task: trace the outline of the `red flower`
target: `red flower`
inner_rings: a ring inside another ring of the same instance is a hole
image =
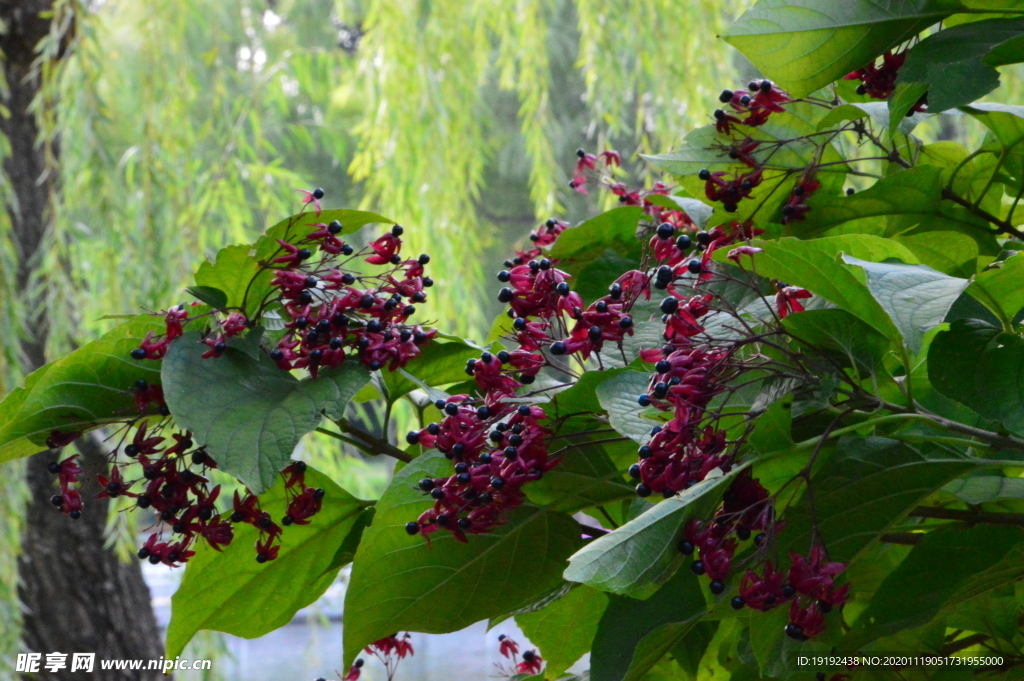
[[[791,286],[780,287],[776,296],[776,308],[780,318],[785,318],[788,314],[793,313],[801,312],[805,310],[804,305],[798,301],[812,297],[810,292],[802,288]]]
[[[319,216],[321,212],[321,206],[319,201],[323,198],[325,190],[318,188],[311,191],[303,190],[294,190],[297,192],[304,195],[302,201],[303,204],[314,204],[316,215]]]
[[[542,667],[543,659],[535,650],[528,650],[523,653],[523,661],[517,665],[517,671],[522,674],[529,674],[534,675],[540,673]]]
[[[518,653],[519,649],[518,644],[511,638],[503,634],[499,636],[499,650],[500,654],[507,658],[512,658],[512,656]]]
[[[354,664],[350,668],[343,680],[344,681],[359,681],[361,674],[361,669],[363,666],[364,662],[361,658],[356,660]]]

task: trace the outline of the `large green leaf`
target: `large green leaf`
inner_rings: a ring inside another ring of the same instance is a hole
[[[404,527],[433,503],[414,485],[419,479],[450,474],[451,462],[438,452],[423,454],[397,473],[377,505],[373,523],[364,534],[355,559],[345,605],[346,616],[344,638],[346,666],[368,644],[401,629],[435,634],[456,631],[478,621],[499,616],[531,604],[562,585],[561,573],[565,561],[581,543],[579,525],[567,515],[525,504],[512,514],[507,523],[487,534],[470,536],[464,544],[445,531],[432,534],[429,546],[422,536],[408,536]]]
[[[591,653],[591,681],[639,681],[668,652],[681,641],[705,612],[707,608],[698,578],[689,569],[679,572],[659,589],[655,596],[643,601],[623,596],[610,595],[608,605],[598,626]]]
[[[970,476],[954,480],[945,486],[943,490],[952,494],[965,503],[975,505],[994,501],[1012,499],[1024,499],[1024,478],[1016,477],[1004,477],[992,475],[980,475],[978,476]]]
[[[891,341],[869,325],[848,312],[838,309],[807,310],[809,311],[787,316],[782,322],[787,331],[799,342],[830,355],[835,355],[855,366],[862,365],[873,371],[881,367],[883,360],[891,346]]]
[[[570,445],[561,440],[558,446],[567,446],[559,465],[540,480],[528,486],[526,492],[531,501],[557,511],[574,512],[600,505],[634,497],[634,488],[625,482],[622,473],[605,452],[601,445],[590,445],[579,440]]]
[[[996,263],[976,275],[967,290],[969,294],[983,304],[1006,325],[1024,308],[1024,257],[1018,254]]]
[[[878,0],[871,2],[837,2],[833,0],[760,0],[737,20],[725,33],[724,38],[742,52],[760,70],[796,96],[804,96],[867,64],[887,49],[912,37],[925,28],[952,13],[950,3],[933,0]]]
[[[326,224],[338,219],[343,227],[341,234],[350,234],[369,224],[377,223],[392,224],[392,220],[370,212],[341,209],[322,211],[318,217],[313,211],[291,216],[274,225],[255,244],[228,246],[217,253],[213,262],[206,261],[201,264],[195,275],[195,281],[198,286],[218,289],[226,294],[227,306],[240,307],[244,304],[246,314],[251,315],[256,312],[265,296],[271,291],[270,282],[273,277],[273,266],[266,270],[260,263],[268,263],[280,248],[275,239],[293,240],[300,239],[313,230],[315,224]]]
[[[999,86],[999,73],[994,67],[1024,60],[1024,19],[990,19],[955,26],[929,36],[909,50],[905,63],[900,69],[897,83],[914,87],[906,101],[927,92],[929,110],[937,112],[944,111],[967,104],[985,95]],[[903,118],[914,102],[910,101],[908,105],[892,108],[893,119],[897,121]]]
[[[976,320],[957,320],[951,324],[949,330],[939,333],[931,344],[928,355],[928,373],[931,384],[943,394],[971,408],[986,418],[999,422],[1015,433],[1024,434],[1024,343],[1016,336],[1000,335],[1000,330]]]
[[[917,449],[899,441],[880,437],[844,437],[839,443],[837,451],[812,478],[813,495],[806,494],[785,513],[786,527],[780,540],[782,549],[806,554],[813,536],[818,533],[834,560],[849,563],[928,495],[974,466],[970,459],[941,449]]]
[[[236,524],[233,542],[218,553],[200,538],[194,557],[188,562],[180,585],[172,599],[172,615],[167,634],[167,658],[178,656],[192,637],[200,630],[220,631],[245,638],[256,638],[288,623],[298,610],[314,602],[333,582],[343,564],[332,561],[349,536],[358,531],[357,520],[369,503],[356,499],[319,472],[307,467],[305,484],[326,490],[321,511],[306,525],[290,525],[283,534],[278,559],[262,564],[255,560],[254,546],[260,532],[252,525]],[[289,500],[283,485],[279,485],[260,497],[261,508],[275,518],[284,517]]]
[[[972,116],[988,128],[994,137],[1000,152],[1005,155],[1001,169],[1016,179],[1014,189],[1018,189],[1024,180],[1024,147],[1021,143],[1024,139],[1024,106],[1009,105],[994,103],[976,103],[962,107],[962,111]]]
[[[64,434],[88,430],[107,423],[135,418],[139,415],[132,393],[137,380],[145,380],[155,385],[160,383],[160,362],[148,360],[134,361],[130,355],[149,331],[160,333],[163,328],[162,318],[154,316],[141,315],[118,326],[100,338],[39,369],[28,376],[23,386],[9,393],[0,404],[0,462],[29,455],[44,448],[46,440],[54,430]]]
[[[221,358],[201,359],[205,348],[197,332],[189,332],[173,343],[163,361],[162,376],[165,398],[177,423],[191,431],[199,444],[205,445],[222,470],[234,475],[257,494],[273,484],[279,471],[285,467],[300,438],[318,426],[324,415],[334,419],[341,417],[348,402],[369,380],[369,373],[361,363],[351,360],[336,368],[322,369],[317,378],[296,379],[290,372],[280,370],[262,352],[252,356],[230,346]]]
[[[856,220],[902,216],[907,218],[898,228],[909,230],[921,222],[931,229],[962,231],[984,245],[991,236],[991,230],[987,223],[956,204],[942,199],[942,190],[946,183],[941,166],[926,164],[887,176],[865,190],[850,196],[836,196],[821,192],[815,194],[809,201],[811,208],[803,221],[790,224],[789,232],[802,238],[813,238],[839,225]]]
[[[912,265],[893,263],[874,263],[847,256],[843,260],[848,264],[862,268],[866,274],[868,287],[874,297],[888,314],[899,330],[907,346],[916,354],[920,349],[925,332],[942,322],[953,304],[968,285],[969,280],[949,276],[924,265]]]
[[[564,574],[566,580],[584,583],[601,590],[643,599],[651,597],[682,564],[683,557],[676,547],[688,520],[710,518],[721,499],[721,495],[732,478],[741,468],[735,468],[728,475],[707,479],[673,497],[666,499],[628,523],[588,544],[573,555]]]
[[[565,231],[551,249],[551,258],[567,259],[578,264],[582,261],[595,259],[604,248],[611,248],[630,253],[639,250],[639,244],[636,239],[636,227],[642,215],[642,208],[635,206],[626,206],[613,209],[584,222],[574,228]]]
[[[753,257],[753,265],[759,275],[805,288],[856,316],[889,338],[899,338],[899,333],[889,316],[873,297],[854,269],[844,264],[840,256],[844,254],[863,260],[876,262],[895,257],[909,264],[917,264],[917,259],[911,251],[897,242],[870,235],[844,235],[810,240],[787,238],[770,241],[755,240],[753,244],[764,251]],[[727,256],[721,250],[715,259],[723,259]]]
[[[658,423],[640,415],[642,409],[638,402],[639,396],[647,393],[649,378],[649,374],[637,371],[625,371],[614,376],[597,386],[596,393],[600,405],[607,411],[610,424],[617,432],[641,444],[650,440],[650,430]]]
[[[590,650],[602,615],[608,604],[608,596],[602,592],[585,586],[579,586],[570,590],[568,594],[540,610],[516,616],[516,623],[531,642],[539,647],[542,657],[548,662],[544,673],[548,678],[559,679],[565,671]]]
[[[990,588],[1023,576],[1024,566],[1016,554],[1017,573],[996,569],[998,576],[994,582],[984,576],[985,572],[1001,563],[1024,542],[1024,532],[1019,527],[982,525],[968,527],[950,525],[928,532],[906,558],[882,583],[870,604],[858,621],[860,630],[855,629],[847,638],[857,642],[856,648],[868,641],[927,623],[960,594],[960,601],[964,600],[963,595],[976,592],[980,580]]]
[[[735,140],[748,138],[762,142],[762,148],[750,153],[753,159],[769,170],[800,170],[812,163],[827,164],[819,171],[823,174],[842,173],[849,169],[842,163],[843,158],[832,144],[821,147],[821,142],[813,137],[823,116],[821,108],[802,103],[793,103],[786,106],[786,112],[773,114],[767,123],[756,127],[736,125],[736,132],[731,135],[719,133],[713,124],[696,129],[687,134],[679,148],[665,154],[644,156],[645,160],[666,171],[679,176],[695,175],[705,168],[715,171],[749,172],[748,168],[729,155]],[[770,189],[763,184],[758,193],[765,194]]]

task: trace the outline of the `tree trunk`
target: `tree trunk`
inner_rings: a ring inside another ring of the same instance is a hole
[[[157,658],[162,655],[162,646],[147,588],[138,563],[122,564],[111,550],[104,549],[104,530],[109,501],[93,499],[99,490],[94,476],[105,466],[105,453],[97,439],[85,437],[77,444],[86,478],[81,492],[85,503],[82,519],[75,521],[56,511],[48,501],[58,488],[47,468],[59,452],[44,452],[28,460],[28,484],[30,491],[19,566],[19,593],[24,609],[24,642],[29,650],[41,653],[61,652],[70,655],[76,652],[96,653],[97,664],[92,675],[69,674],[67,670],[31,676],[35,679],[91,678],[103,681],[162,678],[158,671],[100,671],[99,660]],[[0,18],[7,30],[0,38],[5,79],[9,91],[4,103],[10,114],[0,118],[0,130],[9,140],[10,154],[2,163],[15,199],[8,207],[18,264],[16,279],[24,313],[21,350],[22,366],[26,373],[44,365],[48,326],[45,299],[36,280],[51,217],[50,199],[57,177],[48,171],[38,122],[31,108],[41,85],[32,68],[37,46],[50,30],[50,20],[44,13],[52,10],[53,0],[0,0]],[[54,158],[60,152],[55,143],[51,150]]]

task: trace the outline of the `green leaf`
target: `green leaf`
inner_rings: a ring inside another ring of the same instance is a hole
[[[914,220],[902,224],[902,229],[909,229],[924,221],[930,221],[929,228],[960,231],[979,241],[979,247],[986,245],[992,233],[987,223],[956,204],[942,199],[942,190],[946,182],[941,167],[934,165],[921,165],[883,178],[867,189],[850,196],[834,196],[819,192],[809,200],[810,210],[803,221],[790,224],[789,232],[804,239],[815,237],[839,225],[856,220],[897,216],[905,216]]]
[[[870,62],[887,49],[912,37],[925,28],[953,13],[948,3],[931,0],[883,0],[875,2],[836,2],[832,0],[760,0],[731,26],[723,37],[753,62],[759,70],[796,96],[801,97],[825,86]]]
[[[873,296],[888,314],[899,330],[906,344],[915,354],[920,350],[925,332],[942,322],[952,305],[969,284],[968,280],[949,276],[924,265],[911,265],[891,263],[873,263],[844,255],[844,262],[863,269],[867,276],[867,285]]]
[[[332,419],[341,418],[348,401],[369,381],[369,374],[362,364],[351,360],[336,368],[321,369],[317,378],[308,377],[300,381],[289,372],[280,370],[266,357],[255,358],[230,346],[221,358],[203,360],[201,356],[205,348],[197,332],[189,332],[173,343],[163,361],[162,376],[165,399],[177,424],[191,431],[198,444],[205,445],[222,470],[235,476],[257,494],[271,486],[280,470],[286,466],[296,445],[302,436],[316,428],[325,414]]]
[[[614,376],[597,386],[596,393],[599,403],[608,414],[610,425],[619,433],[641,444],[646,443],[650,438],[650,431],[657,422],[644,418],[640,414],[642,409],[637,401],[640,395],[647,392],[650,374],[636,371],[625,371]]]
[[[422,536],[408,536],[404,527],[433,504],[414,484],[420,479],[450,474],[451,462],[438,452],[425,453],[397,473],[377,505],[373,524],[364,534],[355,559],[345,604],[345,666],[349,665],[363,646],[401,629],[429,633],[450,633],[480,620],[499,616],[526,606],[562,586],[561,572],[565,561],[580,544],[579,526],[571,517],[528,505],[518,508],[502,526],[487,534],[469,536],[468,543],[460,543],[448,532],[433,533],[429,546]]]
[[[815,525],[833,560],[849,563],[927,496],[974,466],[970,459],[939,449],[918,449],[896,440],[878,437],[845,437],[839,441],[836,454],[824,464],[812,478],[814,506],[807,494],[785,513],[786,527],[780,540],[780,553],[790,550],[806,554],[815,531]]]
[[[691,676],[695,680],[698,676],[701,661],[718,632],[721,622],[717,621],[700,621],[695,623],[687,634],[673,647],[672,654],[677,664]]]
[[[23,386],[12,391],[0,403],[0,462],[30,455],[44,448],[46,440],[54,430],[64,434],[88,430],[107,423],[131,419],[140,415],[132,396],[136,381],[141,379],[155,385],[160,383],[160,362],[149,360],[134,361],[129,353],[138,346],[148,332],[160,333],[163,329],[162,319],[156,316],[140,315],[119,325],[100,338],[42,367],[28,376]]]
[[[957,497],[966,504],[975,505],[1001,500],[1012,499],[1024,499],[1024,478],[989,475],[985,476],[973,476],[956,479],[945,486],[943,490]]]
[[[659,503],[635,519],[586,545],[571,557],[563,577],[570,581],[584,583],[601,590],[643,599],[651,597],[681,565],[683,558],[677,547],[685,524],[692,518],[707,519],[721,501],[721,493],[732,478],[743,467],[737,467],[727,475],[707,479],[673,497]]]
[[[848,171],[843,158],[830,142],[823,149],[813,136],[818,130],[819,121],[822,117],[822,108],[804,103],[786,104],[786,113],[774,113],[769,121],[761,126],[753,127],[737,124],[735,135],[741,139],[748,138],[763,142],[762,147],[752,152],[751,157],[763,167],[772,170],[802,170],[812,163],[825,165],[820,170],[821,175],[844,173]],[[736,142],[732,135],[718,133],[714,124],[694,130],[687,134],[681,146],[667,154],[642,156],[646,161],[677,176],[695,175],[705,168],[714,171],[746,172],[750,169],[729,156],[729,152]],[[771,182],[765,182],[759,190],[761,194],[768,194]],[[733,214],[728,219],[737,219]]]
[[[975,103],[960,109],[979,121],[989,129],[1006,156],[1001,169],[1010,174],[1016,181],[1016,189],[1024,179],[1024,148],[1021,144],[1024,139],[1024,107],[994,103]]]
[[[987,269],[977,274],[966,291],[972,296],[988,308],[999,319],[1008,325],[1024,307],[1024,256],[1018,254],[993,264]]]
[[[256,561],[253,547],[260,533],[251,525],[237,524],[233,542],[218,553],[201,538],[196,547],[196,555],[188,562],[180,585],[172,599],[172,615],[167,634],[167,658],[174,659],[199,630],[219,631],[246,638],[257,638],[290,622],[298,610],[314,602],[333,582],[342,564],[331,563],[333,558],[356,528],[358,519],[368,504],[351,496],[325,476],[310,467],[305,474],[306,485],[326,490],[321,510],[307,525],[289,525],[282,536],[278,559],[262,564]],[[260,497],[261,508],[276,518],[284,517],[289,500],[282,484]]]
[[[186,292],[217,311],[223,309],[227,306],[228,298],[226,293],[218,288],[207,286],[186,287]]]
[[[926,231],[918,233],[898,235],[895,240],[908,248],[920,259],[921,263],[949,275],[968,278],[975,274],[979,251],[978,243],[965,234],[947,231]]]
[[[904,246],[894,241],[870,235],[844,235],[804,241],[790,238],[768,241],[756,240],[752,243],[764,251],[754,256],[753,262],[759,275],[805,288],[853,314],[889,338],[898,338],[898,332],[888,315],[873,297],[854,269],[844,264],[838,256],[844,254],[864,260],[875,261],[896,258],[908,263],[917,264],[917,258]],[[716,260],[726,258],[725,253],[720,251],[715,255]]]
[[[602,615],[608,604],[608,596],[602,592],[585,586],[579,586],[570,590],[568,594],[540,610],[516,616],[516,623],[531,642],[539,647],[542,657],[546,660],[545,677],[559,680],[565,671],[590,650]]]
[[[939,333],[933,341],[928,354],[928,375],[933,386],[943,394],[964,404],[988,419],[999,422],[1015,433],[1024,434],[1024,344],[1017,335],[1000,334],[1000,330],[976,320],[957,320],[951,324],[949,330]]]
[[[642,208],[638,206],[626,206],[613,209],[584,222],[574,228],[566,230],[551,249],[550,257],[578,263],[584,260],[596,260],[596,251],[611,248],[628,253],[639,251],[639,243],[636,239],[636,227],[642,215]]]
[[[976,582],[985,571],[997,565],[1024,541],[1024,532],[1019,527],[984,525],[971,526],[949,525],[928,532],[910,553],[882,583],[867,609],[858,620],[860,631],[856,628],[847,638],[857,640],[857,649],[867,641],[925,624],[931,620],[965,587],[976,588],[971,582]],[[1024,565],[1018,564],[1017,576],[1024,575]]]
[[[530,500],[539,505],[547,506],[552,510],[574,513],[581,510],[636,496],[634,488],[623,480],[622,472],[618,469],[600,445],[591,445],[578,441],[572,445],[567,445],[565,441],[559,441],[558,446],[568,446],[558,466],[545,474],[543,478],[529,485],[525,490]]]
[[[905,62],[900,69],[897,84],[917,86],[911,91],[919,97],[927,91],[929,109],[937,113],[968,104],[999,87],[999,74],[994,67],[1024,60],[1024,53],[1021,39],[1024,34],[1024,19],[989,19],[955,26],[929,36],[910,49]],[[894,121],[903,118],[914,102],[899,106],[891,106]]]
[[[639,681],[668,652],[681,641],[705,612],[707,608],[699,580],[690,570],[680,571],[649,599],[643,601],[623,596],[610,595],[608,605],[598,625],[591,653],[591,681]]]
[[[838,309],[811,310],[787,316],[782,322],[787,331],[800,343],[832,355],[837,355],[854,366],[861,365],[872,371],[881,368],[883,360],[891,346],[891,341],[869,325],[848,312]]]

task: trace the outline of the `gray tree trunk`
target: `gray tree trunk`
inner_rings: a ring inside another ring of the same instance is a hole
[[[52,507],[48,500],[56,492],[56,482],[46,467],[59,456],[57,451],[38,454],[28,461],[29,500],[19,562],[19,594],[24,610],[24,642],[29,651],[68,653],[96,653],[97,666],[92,675],[44,672],[32,679],[88,678],[103,681],[162,678],[157,671],[100,671],[98,660],[159,658],[164,650],[150,602],[150,595],[137,563],[124,564],[102,544],[109,501],[93,499],[99,491],[95,476],[104,466],[106,454],[96,439],[82,438],[77,445],[85,475],[83,517],[75,522]],[[22,366],[26,373],[43,365],[49,326],[44,301],[35,280],[50,221],[50,198],[56,178],[47,171],[37,118],[30,108],[40,88],[39,79],[31,74],[37,46],[50,30],[50,19],[41,14],[52,10],[53,0],[0,0],[0,18],[6,30],[0,37],[3,70],[9,93],[3,102],[10,114],[0,118],[0,131],[9,140],[10,154],[2,163],[15,199],[8,208],[18,263],[16,280],[26,314],[21,348]]]

